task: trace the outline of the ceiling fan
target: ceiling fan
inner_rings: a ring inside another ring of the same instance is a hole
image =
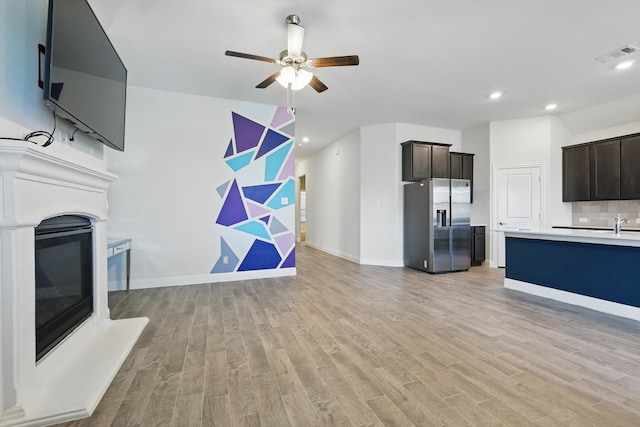
[[[304,36],[304,28],[300,24],[300,18],[296,15],[290,15],[286,17],[287,31],[287,49],[281,52],[278,59],[227,50],[224,55],[267,62],[280,65],[282,68],[259,83],[256,87],[262,89],[266,88],[276,81],[286,88],[297,90],[309,85],[319,93],[329,88],[307,69],[311,68],[359,65],[359,59],[357,55],[318,58],[308,59],[307,54],[301,50]]]

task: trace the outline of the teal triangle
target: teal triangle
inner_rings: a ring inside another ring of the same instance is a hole
[[[246,166],[250,163],[253,157],[254,151],[250,151],[243,154],[230,159],[225,160],[229,167],[235,172],[236,172]]]
[[[267,205],[269,207],[274,210],[278,209],[294,204],[295,184],[293,180],[289,179],[274,196],[271,200]],[[286,199],[286,203],[283,203],[283,198]]]
[[[265,181],[273,181],[277,178],[278,174],[293,144],[293,142],[290,142],[278,150],[271,154],[267,156],[266,160],[265,169]]]
[[[238,226],[234,228],[237,230],[242,231],[246,233],[251,234],[266,240],[272,240],[265,226],[265,224],[259,221],[252,221]]]

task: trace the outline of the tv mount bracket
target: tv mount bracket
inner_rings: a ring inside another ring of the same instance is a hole
[[[44,82],[42,79],[42,73],[41,56],[45,54],[46,50],[45,46],[42,44],[38,44],[38,85],[42,90],[44,87]]]

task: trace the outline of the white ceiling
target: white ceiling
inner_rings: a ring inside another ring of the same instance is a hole
[[[570,132],[585,132],[596,126],[620,124],[640,118],[640,52],[628,57],[637,61],[632,68],[621,72],[593,59],[628,44],[640,47],[640,0],[272,0],[89,0],[129,71],[129,84],[157,89],[270,104],[287,105],[286,90],[276,83],[263,90],[254,86],[277,70],[278,65],[224,56],[227,49],[275,58],[286,46],[285,16],[297,13],[306,31],[303,49],[310,58],[359,54],[360,66],[316,69],[318,76],[330,89],[320,95],[308,87],[295,93],[297,143],[305,135],[312,140],[297,149],[297,157],[302,159],[359,126],[399,122],[461,130],[491,121],[545,115],[544,105],[554,101],[559,106],[553,114],[567,117]],[[607,123],[598,123],[597,105],[608,103],[616,108],[607,108]],[[503,99],[490,101],[487,95],[496,90],[504,91]],[[592,112],[581,117],[577,112],[587,109]]]

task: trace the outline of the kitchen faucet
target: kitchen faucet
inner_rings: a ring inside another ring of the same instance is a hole
[[[613,228],[614,234],[620,234],[621,232],[621,228],[623,223],[627,223],[630,221],[627,219],[621,219],[619,214],[618,213],[614,220],[614,226]]]

